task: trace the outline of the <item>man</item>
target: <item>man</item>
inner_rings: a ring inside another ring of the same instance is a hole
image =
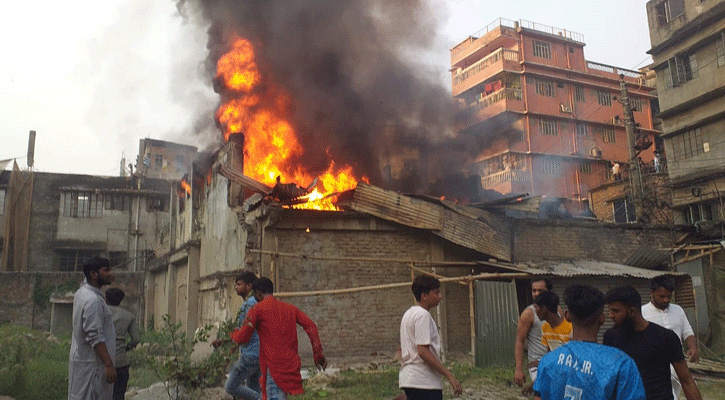
[[[660,325],[675,332],[682,344],[683,340],[687,345],[687,349],[686,358],[693,362],[699,361],[699,357],[697,339],[683,309],[679,306],[674,304],[669,304],[676,284],[672,278],[665,276],[660,276],[651,280],[650,289],[651,301],[641,308],[643,318],[650,322]],[[673,395],[675,400],[680,396],[682,386],[673,368],[670,368],[671,383],[673,388]]]
[[[119,288],[110,288],[106,290],[106,300],[112,313],[112,318],[115,329],[116,337],[115,367],[116,369],[117,379],[113,387],[113,400],[124,400],[129,376],[129,369],[130,361],[126,353],[128,350],[132,349],[139,343],[140,339],[135,317],[133,314],[119,306],[125,295],[124,291]]]
[[[117,377],[114,364],[116,339],[111,310],[105,301],[101,290],[102,286],[110,284],[115,280],[108,259],[95,257],[82,267],[86,279],[74,295],[72,319],[73,331],[69,359],[69,379],[68,394],[69,400],[111,400],[113,392],[113,385]]]
[[[524,309],[520,316],[517,327],[517,332],[515,346],[515,367],[514,382],[519,386],[523,386],[526,381],[525,375],[523,371],[526,342],[528,339],[528,362],[527,367],[532,383],[534,382],[536,378],[538,361],[547,351],[546,347],[541,343],[541,328],[544,322],[536,315],[533,304]],[[541,278],[535,278],[531,283],[531,295],[534,300],[542,293],[553,289],[552,283],[549,279]]]
[[[231,333],[231,338],[238,343],[248,343],[256,329],[259,336],[260,344],[259,360],[261,372],[261,384],[263,400],[286,400],[288,394],[297,395],[304,393],[300,372],[301,362],[298,354],[297,337],[297,324],[301,325],[307,334],[311,342],[316,366],[324,370],[327,364],[320,341],[316,325],[311,319],[293,305],[281,302],[273,297],[273,282],[267,278],[259,278],[253,285],[254,295],[259,303],[249,310],[240,328]]]
[[[607,294],[606,299],[609,309],[610,316],[616,325],[604,334],[604,344],[619,348],[634,359],[642,378],[648,400],[664,400],[673,399],[672,387],[670,380],[670,364],[675,369],[688,400],[700,400],[701,396],[687,366],[679,340],[674,332],[644,319],[641,313],[641,296],[632,286],[612,288]]]
[[[534,301],[534,305],[536,313],[540,320],[546,321],[542,324],[541,332],[541,343],[546,346],[547,351],[555,350],[571,340],[573,327],[571,323],[559,315],[559,298],[553,291],[545,291],[538,296]]]
[[[617,162],[616,161],[612,167],[612,173],[615,181],[621,181],[621,170],[620,172],[621,167],[619,163]]]
[[[564,293],[564,299],[567,309],[565,316],[573,324],[573,336],[571,341],[546,355],[540,360],[538,376],[534,384],[535,400],[564,399],[631,400],[645,400],[645,391],[634,361],[622,351],[597,343],[597,335],[604,322],[604,294],[596,288],[586,285],[574,285],[567,288]]]
[[[260,374],[259,355],[259,336],[255,330],[248,342],[239,346],[240,354],[239,358],[231,370],[227,379],[225,386],[226,392],[235,397],[245,400],[255,400],[260,398],[261,393],[261,389],[259,385]],[[248,271],[244,271],[237,276],[235,280],[235,290],[238,295],[245,299],[238,313],[238,320],[239,326],[241,326],[250,309],[257,304],[257,300],[253,295],[253,285],[257,281],[257,277],[252,273]],[[220,340],[216,340],[211,344],[216,348],[224,341]]]
[[[408,400],[442,400],[443,387],[441,377],[445,376],[451,385],[455,396],[461,395],[462,387],[456,377],[440,362],[440,339],[437,326],[430,313],[430,309],[437,307],[441,300],[440,287],[440,281],[434,277],[426,275],[419,275],[414,278],[411,288],[417,303],[406,311],[401,321],[400,333],[401,351],[401,367],[399,373],[399,387],[403,389]]]

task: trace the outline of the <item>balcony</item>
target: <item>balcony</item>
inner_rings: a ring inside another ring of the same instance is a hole
[[[469,111],[473,116],[459,128],[463,129],[467,129],[496,116],[508,111],[521,112],[525,110],[521,89],[506,88],[493,93],[487,96],[483,97],[469,105]]]
[[[470,89],[490,77],[503,70],[514,71],[520,71],[520,55],[518,51],[500,48],[472,65],[462,70],[453,76],[452,95],[456,96]]]
[[[504,185],[508,187],[502,187],[502,185],[512,183],[530,183],[530,174],[528,171],[516,170],[508,170],[494,173],[481,178],[482,187],[485,189],[498,190],[499,192],[506,193],[511,191],[511,185]]]

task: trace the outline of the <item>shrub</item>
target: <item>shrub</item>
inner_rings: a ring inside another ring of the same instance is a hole
[[[22,379],[23,385],[23,392],[16,394],[16,400],[42,400],[57,399],[59,400],[67,398],[68,392],[68,361],[63,362],[44,358],[39,358],[30,361],[24,371]]]

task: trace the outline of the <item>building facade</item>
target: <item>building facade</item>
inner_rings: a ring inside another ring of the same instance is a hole
[[[25,256],[18,258],[11,255],[5,258],[1,271],[81,271],[84,262],[95,256],[103,256],[109,258],[114,268],[132,271],[142,270],[146,260],[155,254],[154,244],[169,224],[169,212],[170,184],[164,180],[144,179],[140,183],[136,178],[91,176],[87,175],[47,173],[33,172],[32,194],[29,198],[29,207],[24,211],[7,202],[0,213],[0,234],[8,245],[3,247],[2,252],[23,252]],[[27,227],[21,227],[24,232],[8,229],[7,222],[18,212],[29,212]],[[13,189],[9,184],[12,171],[1,171],[0,176],[0,191],[6,199]],[[7,236],[18,238],[25,235],[28,240],[15,242],[5,240]],[[12,264],[15,259],[28,260],[21,266]]]
[[[653,59],[653,68],[656,72],[664,141],[668,159],[668,172],[673,193],[672,204],[675,209],[675,223],[693,225],[702,221],[722,220],[722,192],[725,187],[725,91],[725,1],[684,0],[652,0],[647,3],[647,9],[652,49],[648,50]]]
[[[645,86],[644,74],[586,60],[583,53],[584,40],[581,34],[526,21],[498,19],[451,49],[452,93],[472,116],[469,123],[459,128],[459,135],[476,135],[488,144],[467,172],[481,176],[483,188],[506,193],[527,193],[568,199],[567,207],[573,214],[587,209],[589,190],[611,180],[613,163],[619,163],[624,171],[629,158],[622,106],[617,100],[620,94],[620,75],[627,84],[636,123],[637,147],[643,163],[650,164],[654,157],[654,143],[658,132],[653,129],[650,88]]]

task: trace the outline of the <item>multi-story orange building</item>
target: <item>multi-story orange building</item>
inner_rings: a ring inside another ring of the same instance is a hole
[[[473,115],[469,124],[460,128],[459,135],[477,135],[487,145],[468,172],[481,175],[483,187],[505,193],[527,193],[568,199],[567,208],[574,213],[586,209],[588,191],[612,179],[612,166],[618,162],[624,171],[629,158],[622,106],[617,100],[620,96],[620,74],[627,84],[637,128],[637,144],[643,164],[653,162],[656,134],[653,128],[651,105],[657,99],[649,93],[654,89],[646,86],[644,76],[639,72],[587,61],[584,56],[584,40],[581,34],[526,21],[498,19],[451,49],[452,93]]]

